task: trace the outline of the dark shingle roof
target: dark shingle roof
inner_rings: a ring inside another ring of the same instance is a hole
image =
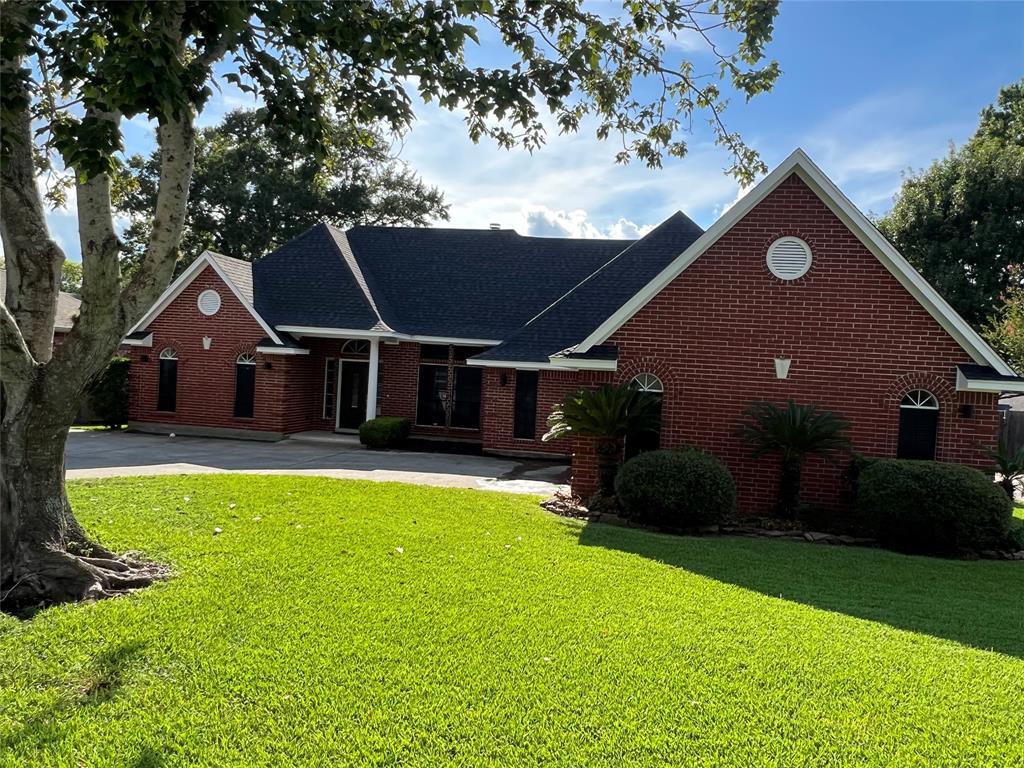
[[[968,380],[992,382],[1004,382],[1008,384],[1020,384],[1024,381],[1024,377],[1001,374],[990,366],[975,364],[958,364],[957,367],[964,377]]]
[[[254,296],[253,292],[252,263],[239,259],[230,257],[211,251],[207,251],[208,255],[221,267],[248,302],[252,304]]]
[[[475,357],[480,360],[535,362],[546,362],[549,356],[577,345],[700,237],[704,231],[683,213],[678,212],[586,278],[503,343]]]

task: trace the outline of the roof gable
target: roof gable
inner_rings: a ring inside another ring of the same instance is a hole
[[[252,265],[248,262],[217,254],[211,251],[205,251],[175,280],[168,287],[149,311],[128,331],[127,336],[144,329],[157,317],[208,267],[212,269],[240,303],[276,343],[280,343],[280,338],[271,327],[260,315],[253,306],[253,294]]]
[[[797,149],[781,164],[652,279],[611,314],[578,344],[577,351],[585,352],[595,345],[603,344],[608,338],[709,248],[790,175],[795,173],[805,183],[962,348],[979,364],[989,365],[1003,375],[1014,375],[1012,370],[995,352],[878,231],[810,159],[802,150]]]

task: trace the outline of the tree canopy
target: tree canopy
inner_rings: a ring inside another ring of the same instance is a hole
[[[964,318],[979,328],[993,316],[1013,281],[1013,267],[1024,263],[1024,79],[1001,90],[996,103],[982,110],[978,131],[959,149],[951,148],[949,154],[921,173],[907,177],[891,212],[877,222],[880,230],[937,289]]]
[[[441,191],[422,182],[409,167],[392,156],[387,139],[378,132],[356,129],[336,121],[328,126],[330,134],[321,154],[314,155],[275,143],[255,112],[239,110],[229,113],[220,125],[197,131],[194,164],[185,225],[182,236],[180,269],[206,249],[253,261],[323,219],[343,229],[353,225],[420,226],[449,216]],[[125,259],[137,265],[144,253],[159,186],[160,150],[147,157],[131,156],[119,179],[122,193],[116,207],[132,221],[122,237],[126,247]]]

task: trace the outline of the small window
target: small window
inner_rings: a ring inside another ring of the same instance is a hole
[[[449,356],[449,345],[425,344],[421,346],[421,359],[425,360],[440,361],[448,362]]]
[[[157,406],[157,411],[172,412],[176,411],[176,393],[178,357],[177,352],[169,347],[162,350],[159,357],[159,364]]]
[[[370,341],[363,339],[355,339],[344,342],[341,351],[342,356],[359,356],[368,355],[370,351]]]
[[[772,274],[781,279],[788,281],[797,279],[806,274],[810,267],[812,258],[811,250],[807,243],[796,237],[783,237],[773,242],[767,251],[767,265]]]
[[[897,447],[897,458],[911,459],[934,460],[936,455],[936,443],[939,412],[939,403],[934,394],[925,390],[914,390],[907,393],[901,401],[898,442]]]
[[[253,418],[254,409],[256,359],[253,353],[243,353],[237,357],[235,366],[236,380],[234,410],[234,416],[238,418]]]
[[[662,413],[662,402],[664,394],[664,387],[662,381],[654,374],[645,372],[639,374],[632,379],[631,384],[641,392],[646,393],[657,400],[656,412],[657,428],[650,431],[628,437],[625,446],[625,455],[627,459],[644,452],[656,450],[660,447],[660,425]]]
[[[221,306],[221,298],[218,292],[212,289],[208,289],[201,292],[198,297],[197,302],[198,309],[203,315],[212,316],[218,312]]]
[[[323,409],[322,415],[325,420],[334,421],[335,417],[336,394],[337,380],[337,360],[333,358],[329,358],[325,362]]]

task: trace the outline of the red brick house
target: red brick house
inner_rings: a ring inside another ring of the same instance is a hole
[[[473,441],[490,453],[573,455],[573,484],[584,496],[595,488],[594,457],[587,441],[541,443],[550,408],[569,391],[605,381],[632,381],[662,397],[661,446],[698,445],[724,458],[736,477],[745,511],[762,512],[774,499],[777,468],[771,461],[750,461],[747,448],[733,436],[744,408],[756,400],[812,402],[850,418],[853,448],[864,455],[922,457],[985,467],[985,450],[997,441],[999,393],[1024,391],[1024,382],[913,269],[799,149],[705,232],[679,212],[637,242],[523,237],[511,231],[359,227],[343,232],[321,223],[253,265],[207,252],[179,277],[132,332],[132,427],[272,439],[303,430],[353,430],[373,415],[409,416],[416,435]],[[804,489],[810,503],[836,505],[842,467],[811,462]]]

